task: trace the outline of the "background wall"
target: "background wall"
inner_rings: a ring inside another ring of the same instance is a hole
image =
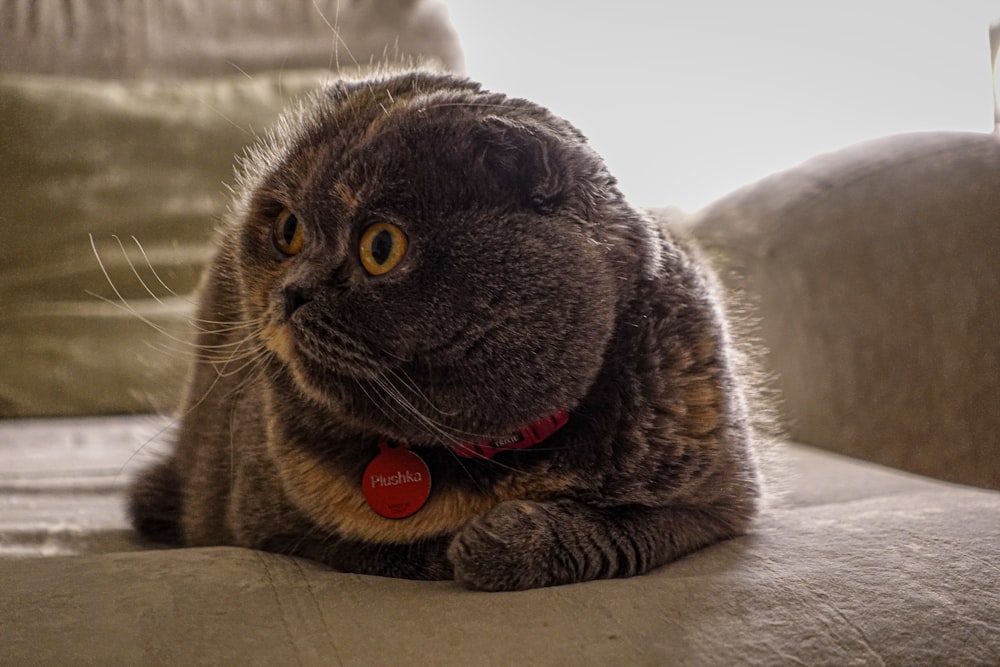
[[[996,0],[940,0],[916,3],[909,0],[769,1],[648,2],[641,0],[558,2],[550,0],[448,0],[449,13],[461,39],[468,73],[491,88],[538,101],[579,126],[606,159],[632,201],[641,206],[676,205],[691,211],[742,185],[816,155],[866,139],[902,132],[929,130],[992,131],[993,124],[988,26],[1000,13]]]

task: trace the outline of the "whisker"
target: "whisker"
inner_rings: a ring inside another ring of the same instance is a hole
[[[227,322],[190,317],[187,321],[204,333],[223,333],[244,328],[257,328],[263,322],[263,318],[258,318],[241,322]],[[173,296],[179,298],[192,305],[197,305],[196,301],[180,295],[169,287],[161,278],[139,240],[134,235],[130,237],[142,255],[148,269],[161,287]],[[121,241],[117,235],[112,235],[118,242],[127,261],[142,285],[154,300],[162,305],[163,303],[138,275],[136,270],[129,258]],[[198,324],[217,325],[221,328],[210,330],[202,328]]]
[[[444,442],[458,445],[463,443],[455,435],[450,433],[439,424],[422,413],[403,397],[385,376],[374,377],[373,382],[381,388],[386,395],[397,403],[406,413],[415,418],[428,433],[443,440]]]
[[[335,58],[336,70],[340,71],[339,52],[339,46],[342,45],[356,67],[360,68],[360,64],[349,47],[340,35],[339,27],[339,19],[340,5],[339,0],[336,4],[335,9],[334,24],[330,23],[316,0],[312,0],[313,5],[320,17],[334,35],[335,39],[334,44],[335,45],[333,57]]]
[[[472,475],[462,458],[453,449],[449,448],[448,451],[451,456],[466,475],[479,490],[479,491],[485,495],[486,491],[476,478]]]
[[[288,57],[286,54],[282,60],[277,77],[277,85],[279,93],[279,97],[283,100],[287,100],[287,91],[285,91],[283,83],[283,77]]]
[[[232,370],[225,370],[231,362],[227,362],[220,364],[222,368],[214,368],[219,377],[231,377],[239,374],[259,361],[266,356],[262,354],[253,355],[246,363]],[[248,357],[241,357],[240,360],[244,359]]]
[[[230,395],[234,395],[237,391],[242,392],[252,383],[262,378],[275,358],[271,355],[260,354],[257,358],[258,366],[252,369],[242,381],[236,385]]]
[[[524,470],[489,457],[484,456],[473,450],[471,450],[467,447],[461,447],[462,451],[472,455],[464,458],[473,458],[485,461],[489,465],[493,466],[519,474],[527,474]],[[450,448],[450,452],[460,464],[462,457],[456,452],[454,448]]]
[[[178,294],[165,284],[156,271],[144,248],[135,235],[132,235],[131,238],[138,248],[151,273],[160,285],[162,287],[171,295],[180,298],[185,298],[188,302],[193,304],[195,302],[187,299]],[[115,236],[116,240],[119,237]]]
[[[105,302],[125,311],[158,332],[174,341],[184,344],[191,344],[140,313],[133,307],[129,303],[120,292],[117,286],[111,278],[97,249],[92,233],[89,237],[92,248],[101,270],[107,282],[118,299],[118,302],[88,290],[86,293]]]
[[[170,340],[180,344],[198,349],[204,349],[225,348],[238,344],[236,343],[230,343],[214,345],[205,345],[187,340],[172,332],[165,327],[154,322],[137,311],[125,301],[120,303],[86,289],[85,293],[133,316],[157,332]],[[210,331],[206,331],[210,334],[216,332]],[[253,337],[251,333],[247,338]]]
[[[256,139],[256,136],[253,131],[243,127],[237,123],[224,113],[203,99],[199,98],[197,101],[201,104],[209,109],[238,130],[252,139]]]
[[[339,47],[342,46],[350,58],[354,66],[358,69],[362,69],[361,65],[346,42],[341,36],[339,28],[340,1],[338,0],[335,6],[334,24],[330,23],[316,0],[312,0],[313,6],[323,21],[334,35],[334,56],[336,67],[336,72],[340,73]],[[370,77],[366,77],[365,82],[370,94],[375,98],[375,94]]]
[[[404,369],[400,368],[395,370],[389,368],[389,372],[408,389],[418,396],[426,405],[439,414],[445,416],[454,416],[458,415],[458,410],[449,412],[442,409],[433,404],[430,400],[416,384]],[[465,434],[477,437],[487,437],[482,435],[470,433]]]
[[[119,468],[116,474],[116,478],[120,477],[136,457],[152,443],[170,429],[174,427],[204,403],[223,377],[229,377],[218,373],[201,397],[180,414],[173,418],[132,452]],[[258,363],[263,359],[266,367],[267,356],[263,355],[249,363]],[[246,383],[242,381],[238,388],[244,388]],[[246,368],[248,364],[240,368]]]
[[[390,421],[394,421],[400,420],[405,423],[408,421],[405,414],[401,413],[395,408],[390,405],[385,403],[377,394],[374,395],[366,389],[365,384],[370,383],[369,379],[364,381],[355,378],[355,382],[373,405]],[[386,409],[393,411],[391,416]]]
[[[397,402],[401,407],[421,422],[431,435],[435,435],[446,443],[458,448],[474,453],[469,447],[469,443],[459,438],[458,436],[471,436],[476,439],[481,439],[488,436],[478,435],[449,426],[433,419],[421,412],[407,400],[389,379],[383,375],[375,380],[387,395]],[[506,465],[507,469],[516,470],[516,469]]]
[[[226,59],[224,62],[232,67],[242,74],[250,80],[253,81],[253,77],[243,69],[235,63],[230,60]]]
[[[164,305],[164,303],[148,286],[139,273],[135,265],[132,261],[127,252],[123,243],[118,235],[112,233],[112,236],[118,244],[124,258],[129,267],[145,291],[160,305]],[[152,266],[144,252],[143,254],[150,267]]]
[[[197,328],[200,332],[208,334],[220,334],[236,332],[247,329],[251,329],[255,332],[259,332],[262,324],[265,320],[262,318],[240,322],[215,321],[196,318],[188,318],[188,323]],[[212,325],[218,327],[213,329],[208,329],[198,326],[199,324]]]
[[[220,352],[212,356],[200,350],[195,351],[179,349],[166,344],[147,341],[145,344],[158,352],[163,353],[179,360],[213,364],[237,362],[262,352],[266,349],[266,345],[260,343],[239,353],[239,346],[229,353]]]
[[[142,314],[126,299],[112,279],[97,248],[93,235],[89,235],[91,246],[105,279],[117,298],[117,301],[90,291],[86,293],[132,316],[172,342],[195,351],[194,358],[204,361],[219,363],[234,360],[240,348],[244,348],[249,340],[253,340],[261,327],[257,321],[247,322],[216,322],[202,321],[203,324],[211,324],[214,328],[208,328],[199,324],[197,318],[189,318],[188,323],[205,335],[219,335],[245,330],[249,333],[238,340],[214,344],[199,343],[188,339],[189,332],[176,332]],[[135,264],[128,255],[120,238],[113,236],[121,249],[126,262],[140,284],[155,302],[163,306],[168,305],[157,296],[142,278]],[[263,343],[259,343],[249,349],[245,349],[238,359],[263,351]],[[174,355],[178,355],[183,351],[164,346],[167,351]],[[148,257],[139,245],[140,249],[148,264]],[[162,281],[157,275],[157,279],[162,285]]]
[[[437,407],[423,392],[403,369],[393,370],[391,369],[387,371],[408,389],[409,389],[434,411],[443,416],[457,416],[458,411],[448,412]],[[449,426],[420,412],[422,417],[447,430],[457,435],[476,440],[496,438],[498,434],[487,434],[474,432]],[[388,382],[392,390],[402,398],[402,393],[383,372],[382,377]],[[406,401],[415,410],[419,412],[412,402]]]
[[[135,458],[147,448],[151,444],[169,430],[177,425],[182,417],[176,417],[169,420],[165,425],[160,428],[151,436],[145,440],[129,455],[116,472],[115,479],[117,480],[129,466]]]
[[[113,279],[99,251],[93,234],[88,234],[92,250],[102,274],[114,295],[114,299],[86,290],[87,294],[128,314],[166,338],[167,343],[146,342],[148,346],[183,360],[211,364],[215,375],[202,395],[138,446],[121,465],[115,476],[120,476],[139,454],[204,403],[222,379],[246,374],[232,391],[243,391],[248,384],[265,372],[272,358],[267,352],[265,343],[257,339],[264,318],[245,321],[225,321],[187,318],[187,322],[203,336],[245,333],[236,340],[211,344],[188,340],[187,333],[175,332],[138,311],[125,297]],[[119,236],[112,235],[120,250],[125,262],[146,294],[156,303],[165,307],[169,305],[153,289],[145,279]],[[194,305],[190,300],[182,297],[169,287],[156,271],[146,251],[136,237],[131,236],[155,282],[167,293]]]
[[[454,434],[471,435],[458,429],[453,428],[434,420],[421,412],[407,400],[385,375],[373,379],[387,395],[398,403],[401,408],[421,422],[430,434],[439,438],[446,444],[452,445],[449,450],[466,472],[468,471],[459,459],[462,458],[453,450],[458,449],[474,454],[474,458],[484,459],[490,464],[517,473],[524,473],[521,469],[480,455],[470,447],[470,443],[458,439]],[[475,436],[480,439],[487,436]]]

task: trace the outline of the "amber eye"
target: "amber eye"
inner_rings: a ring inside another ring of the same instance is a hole
[[[382,275],[396,267],[403,258],[407,250],[408,244],[406,237],[401,229],[390,223],[377,223],[368,227],[364,232],[361,238],[359,251],[362,264],[366,271],[372,275]]]
[[[275,247],[278,251],[287,256],[295,256],[301,251],[304,244],[304,235],[303,228],[294,214],[287,209],[283,209],[275,220],[272,230],[272,240]]]

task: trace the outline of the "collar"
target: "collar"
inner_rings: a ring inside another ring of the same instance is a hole
[[[369,463],[362,476],[361,485],[365,499],[371,509],[381,516],[391,519],[405,518],[419,511],[426,503],[431,491],[431,480],[430,469],[419,455],[409,450],[405,442],[393,446],[383,438],[379,444],[379,454]],[[490,459],[501,451],[528,448],[545,440],[568,422],[568,411],[560,411],[555,414],[531,424],[508,436],[494,440],[485,439],[472,443],[463,443],[451,446],[451,451],[460,457]]]
[[[451,446],[452,451],[457,455],[466,458],[473,458],[492,459],[497,453],[508,450],[526,449],[542,442],[564,426],[568,421],[568,411],[562,410],[554,414],[532,423],[516,432],[504,437],[494,440],[485,439],[472,443],[463,443]]]

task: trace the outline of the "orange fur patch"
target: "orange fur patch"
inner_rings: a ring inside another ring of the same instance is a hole
[[[294,352],[294,341],[287,325],[279,325],[269,324],[262,331],[260,336],[267,348],[274,353],[283,361],[287,364],[291,363]]]
[[[688,432],[697,436],[707,435],[717,427],[722,417],[723,395],[716,378],[711,376],[701,376],[691,381],[685,388],[685,402],[687,410],[684,420],[684,424]]]
[[[362,492],[360,479],[347,479],[327,467],[321,459],[296,446],[276,440],[272,433],[269,443],[270,453],[277,464],[283,487],[293,503],[320,526],[335,531],[349,539],[377,542],[407,542],[436,535],[455,532],[471,520],[486,513],[502,501],[518,499],[543,499],[565,490],[573,484],[569,478],[553,478],[537,471],[529,476],[498,484],[484,494],[470,492],[455,488],[435,487],[433,479],[431,493],[425,505],[415,514],[404,519],[387,519],[377,514],[368,506]]]
[[[349,211],[353,211],[358,206],[359,202],[357,194],[348,186],[342,182],[338,182],[334,186],[335,191]]]
[[[685,409],[681,420],[686,431],[695,436],[705,436],[717,428],[723,417],[724,405],[724,395],[717,369],[713,363],[718,343],[714,336],[704,335],[693,342],[691,346],[679,354],[677,361],[678,371],[683,373],[679,388]]]

